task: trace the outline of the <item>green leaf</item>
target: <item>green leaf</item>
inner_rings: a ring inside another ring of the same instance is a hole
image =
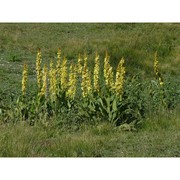
[[[112,108],[114,113],[115,112],[117,111],[117,102],[115,98],[113,101]]]

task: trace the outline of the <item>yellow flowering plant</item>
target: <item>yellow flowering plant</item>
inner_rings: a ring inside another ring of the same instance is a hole
[[[56,78],[56,69],[52,66],[54,66],[53,60],[51,60],[50,63],[49,78],[50,83],[49,87],[50,99],[53,101],[57,100],[56,99],[56,94],[57,96],[56,92],[57,88],[56,90],[56,83],[57,85]]]
[[[159,70],[159,65],[158,67],[159,62],[157,56],[157,51],[155,52],[154,61],[154,72],[159,82],[160,86],[164,86],[162,85],[164,84],[162,76]]]
[[[156,77],[158,80],[160,86],[160,90],[158,90],[153,94],[158,94],[156,95],[160,98],[159,101],[161,101],[164,106],[167,106],[167,103],[165,102],[166,94],[165,96],[164,85],[164,81],[159,69],[159,64],[157,52],[156,50],[154,57],[154,72],[156,76]]]
[[[125,59],[121,58],[116,68],[110,65],[110,57],[106,51],[104,62],[100,62],[100,58],[97,52],[94,58],[94,67],[89,67],[90,62],[86,55],[82,58],[79,56],[75,63],[70,61],[65,58],[61,58],[61,50],[58,49],[56,61],[52,60],[50,61],[49,68],[44,63],[44,67],[41,69],[42,58],[40,48],[37,53],[36,62],[36,70],[38,89],[36,97],[30,101],[26,101],[22,99],[19,105],[19,113],[23,120],[29,118],[38,117],[38,119],[48,119],[50,117],[57,117],[65,114],[67,115],[76,112],[75,118],[80,122],[88,121],[94,123],[105,120],[115,125],[120,125],[124,123],[130,123],[138,121],[144,115],[145,107],[144,98],[145,100],[143,81],[138,75],[131,78],[126,77]],[[158,61],[156,51],[154,59],[154,72],[158,80],[157,83],[155,80],[155,86],[146,86],[151,90],[153,89],[150,96],[152,96],[149,101],[155,104],[154,109],[158,107],[158,102],[163,101],[166,107],[170,104],[165,91],[165,87],[162,76],[159,70]],[[27,66],[25,63],[24,66],[22,76],[22,97],[26,97],[27,83]],[[173,99],[171,95],[169,99]]]
[[[72,64],[70,66],[69,80],[68,83],[68,89],[66,93],[67,97],[71,98],[69,99],[74,99],[76,92],[76,84],[77,78],[76,77],[76,73],[77,69],[76,71],[76,66]]]
[[[82,73],[83,65],[83,59],[82,59],[80,54],[79,53],[77,64],[77,73],[80,74]]]
[[[67,60],[64,56],[64,58],[62,62],[60,71],[61,73],[60,81],[61,85],[61,90],[64,91],[67,89],[67,83],[68,85],[67,80],[68,76],[67,67]]]
[[[57,60],[56,69],[57,83],[58,88],[60,88],[61,80],[61,50],[59,47],[57,54]]]
[[[48,70],[46,64],[45,64],[43,68],[42,75],[42,87],[39,95],[42,96],[47,96],[47,86],[48,74]]]
[[[28,68],[27,70],[27,66],[25,63],[24,65],[22,77],[22,96],[24,96],[26,92],[27,85],[28,73],[27,72]]]
[[[108,90],[111,91],[113,90],[114,86],[113,71],[113,70],[111,66],[109,61],[110,59],[110,57],[106,51],[106,54],[104,60],[104,73],[105,83],[107,87]]]
[[[100,67],[99,56],[96,52],[95,62],[94,73],[94,92],[98,93],[99,94],[100,93],[99,80],[99,75]]]
[[[125,63],[124,58],[122,58],[119,63],[116,71],[116,76],[115,85],[114,90],[115,88],[116,95],[120,97],[120,99],[122,99],[123,89],[124,80],[125,76],[125,72],[124,61]]]
[[[82,72],[82,79],[81,86],[82,94],[83,98],[84,98],[91,94],[92,88],[90,75],[87,65],[87,57],[85,54],[84,59],[84,64]]]
[[[42,60],[41,51],[39,47],[37,54],[36,61],[36,71],[37,79],[38,91],[40,91],[41,87],[41,76],[42,78],[41,65]]]

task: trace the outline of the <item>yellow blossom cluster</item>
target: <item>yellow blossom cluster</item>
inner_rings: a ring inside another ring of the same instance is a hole
[[[27,66],[28,65],[24,64],[22,78],[22,95],[24,96],[26,92],[27,80],[28,76],[27,71]]]
[[[41,53],[40,49],[38,49],[36,60],[36,69],[38,89],[38,96],[44,96],[51,99],[54,103],[59,93],[65,92],[66,96],[71,99],[75,98],[78,83],[80,83],[80,87],[82,91],[82,97],[84,98],[90,95],[94,92],[98,95],[100,95],[101,89],[99,79],[100,81],[100,75],[101,69],[104,74],[104,82],[108,90],[112,92],[121,97],[123,92],[123,87],[125,75],[124,59],[122,58],[119,63],[116,72],[115,82],[114,80],[113,71],[109,61],[110,57],[106,51],[104,62],[104,67],[100,68],[100,62],[98,53],[96,53],[94,61],[95,64],[92,73],[88,67],[88,61],[86,54],[82,59],[80,55],[77,60],[77,64],[70,63],[69,70],[67,64],[67,59],[64,57],[61,61],[61,51],[62,50],[58,49],[56,62],[50,61],[49,69],[45,64],[41,71],[41,64],[42,60]],[[22,82],[22,94],[24,95],[26,90],[27,74],[27,68],[26,63],[24,66]],[[157,76],[158,72],[157,60],[156,59],[154,67]],[[93,76],[91,78],[91,72]]]
[[[99,81],[99,73],[100,67],[99,56],[96,52],[95,62],[94,73],[94,91],[98,93],[100,92]]]
[[[160,86],[163,86],[164,83],[163,80],[161,73],[159,71],[158,61],[157,56],[157,52],[155,52],[154,63],[154,71],[159,81]]]
[[[79,55],[77,65],[77,73],[80,74],[82,73],[83,66],[82,65],[83,62],[81,57],[79,53]]]
[[[60,82],[61,84],[61,88],[64,92],[67,88],[67,79],[68,75],[67,72],[68,74],[67,69],[67,60],[64,56],[63,62],[62,60],[61,70],[60,68],[61,75],[60,80],[61,78]]]
[[[89,71],[87,65],[87,57],[85,54],[84,60],[84,64],[82,72],[82,80],[81,85],[82,95],[83,97],[87,97],[91,92],[92,91],[91,80]]]
[[[115,89],[117,95],[121,97],[123,92],[123,87],[125,75],[125,72],[124,61],[125,63],[124,58],[122,58],[119,63],[117,68],[116,75],[115,85],[114,89]]]
[[[42,87],[40,92],[40,96],[46,96],[47,94],[47,85],[48,71],[46,64],[45,64],[43,68],[42,75]]]
[[[37,80],[38,88],[40,91],[41,85],[41,76],[42,78],[41,65],[42,59],[41,55],[41,51],[42,50],[38,49],[36,60],[36,68]]]
[[[113,72],[112,68],[109,62],[110,58],[110,57],[107,53],[106,51],[106,55],[104,61],[104,73],[105,83],[107,87],[110,91],[112,91],[114,87]]]
[[[57,54],[57,58],[56,71],[57,79],[57,83],[61,84],[60,83],[61,79],[61,50],[59,47]]]
[[[76,74],[77,69],[76,71],[76,66],[72,64],[70,66],[69,80],[68,83],[68,89],[66,93],[66,94],[69,98],[74,99],[76,92],[76,83],[77,79]]]
[[[51,99],[52,100],[54,101],[56,98],[56,83],[57,85],[56,78],[56,69],[52,66],[54,65],[52,60],[51,59],[50,65],[49,76],[50,86],[49,90]]]

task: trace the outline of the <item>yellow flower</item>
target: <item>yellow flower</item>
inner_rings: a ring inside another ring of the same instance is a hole
[[[36,60],[36,68],[37,80],[38,88],[40,91],[41,85],[41,76],[42,78],[41,69],[41,63],[42,59],[41,55],[41,51],[42,50],[38,49]]]
[[[85,54],[84,61],[84,66],[82,72],[82,80],[81,84],[82,94],[83,97],[87,97],[91,92],[92,91],[91,80],[87,65],[87,57]]]
[[[58,48],[57,56],[57,60],[60,60],[61,58],[61,50],[62,49]]]
[[[123,66],[124,64],[124,59],[122,58],[119,63],[117,68],[116,75],[115,88],[114,86],[115,91],[118,96],[122,96],[123,91],[123,87],[125,75],[125,67]]]
[[[83,62],[82,61],[80,54],[79,55],[77,65],[77,73],[80,74],[82,73],[83,66],[82,65]]]
[[[51,100],[53,100],[53,102],[56,98],[56,83],[57,85],[56,80],[56,68],[55,70],[53,66],[53,62],[51,59],[50,65],[49,78],[50,84],[50,88],[49,88]]]
[[[99,60],[99,56],[96,52],[95,62],[94,73],[94,91],[99,93],[100,89],[99,88],[99,65],[100,67]]]
[[[62,62],[61,71],[61,88],[64,92],[66,90],[67,86],[67,74],[68,76],[67,71],[67,60],[65,57]]]
[[[61,76],[61,51],[59,47],[57,54],[57,63],[56,68],[57,80],[57,84],[60,84],[61,78],[60,80]]]
[[[164,82],[163,84],[163,81],[160,81],[160,85],[163,86]]]
[[[71,64],[70,67],[69,80],[68,85],[68,89],[66,93],[66,95],[72,99],[74,99],[76,92],[76,67]]]
[[[43,82],[42,87],[40,92],[40,96],[46,96],[47,94],[47,78],[48,70],[46,64],[45,64],[43,68],[42,75],[42,80]]]
[[[26,90],[27,80],[28,76],[27,71],[27,66],[25,63],[24,65],[22,77],[22,94],[24,97]]]
[[[104,71],[105,83],[108,88],[108,89],[112,91],[114,87],[113,72],[112,67],[110,65],[109,61],[110,57],[108,55],[106,51],[106,55],[104,61]]]
[[[154,65],[154,71],[159,81],[160,86],[163,86],[164,82],[163,84],[163,79],[161,73],[159,71],[158,62],[157,55],[157,51],[155,52]]]
[[[158,76],[159,71],[158,66],[157,53],[158,52],[155,52],[154,65],[154,71],[157,76]]]

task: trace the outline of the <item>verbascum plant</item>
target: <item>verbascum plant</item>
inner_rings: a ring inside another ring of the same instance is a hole
[[[57,54],[57,58],[56,71],[57,79],[57,83],[59,86],[61,79],[61,50],[59,47]]]
[[[99,60],[99,56],[96,52],[95,62],[94,73],[94,91],[98,93],[98,95],[100,91],[99,82],[99,75],[100,65]]]
[[[69,78],[68,85],[68,89],[66,93],[67,97],[72,98],[70,99],[74,99],[76,92],[76,84],[77,78],[76,73],[77,69],[76,71],[76,66],[73,66],[71,63],[70,67]]]
[[[48,74],[48,70],[46,64],[45,64],[43,68],[42,75],[42,87],[39,95],[42,96],[47,96],[47,80],[48,76],[47,78]]]
[[[84,98],[88,96],[92,91],[91,80],[87,65],[87,56],[85,56],[84,59],[84,64],[82,72],[82,80],[81,85],[82,95]]]
[[[41,89],[41,79],[42,75],[41,68],[41,64],[42,60],[41,51],[42,50],[38,49],[36,60],[36,71],[37,77],[38,91]]]
[[[122,97],[123,91],[123,87],[125,75],[126,70],[125,72],[124,61],[125,63],[124,58],[122,58],[119,63],[116,71],[116,77],[114,89],[115,89],[116,95],[120,97],[121,99]]]
[[[80,53],[78,57],[77,68],[77,73],[80,74],[82,73],[83,65],[82,66],[83,61],[80,55]]]
[[[64,92],[67,88],[67,83],[68,85],[67,80],[68,75],[67,72],[67,60],[64,56],[63,62],[62,60],[61,71],[61,82],[60,80],[61,84],[61,88]]]
[[[28,65],[24,64],[22,76],[22,96],[24,96],[26,92],[27,82],[28,75],[27,70],[27,66]]]
[[[52,60],[51,59],[50,64],[49,77],[50,85],[49,89],[50,97],[52,101],[55,101],[56,97],[56,83],[57,85],[56,78],[56,69],[52,66],[54,65]]]
[[[104,71],[105,83],[107,87],[110,91],[112,91],[114,87],[113,72],[112,67],[111,67],[109,62],[110,58],[108,54],[107,53],[106,51],[106,55],[104,61]]]
[[[157,53],[158,52],[155,52],[154,63],[154,71],[157,76],[159,72],[158,66]]]
[[[164,83],[163,80],[161,73],[160,74],[159,69],[158,62],[159,64],[157,57],[157,52],[155,52],[154,63],[154,71],[159,81],[160,86],[163,86]]]

